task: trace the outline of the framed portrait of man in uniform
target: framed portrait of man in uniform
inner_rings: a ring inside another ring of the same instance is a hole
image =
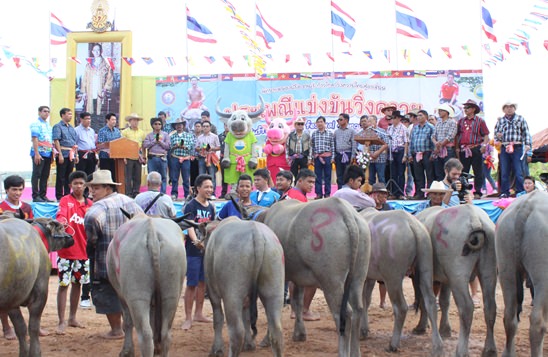
[[[123,118],[130,113],[131,91],[131,67],[123,61],[123,57],[131,57],[131,31],[114,31],[101,33],[89,32],[72,32],[67,35],[67,95],[66,102],[70,108],[74,108],[75,125],[79,125],[79,114],[83,112],[90,112],[92,120],[91,126],[96,132],[105,125],[105,115],[112,112],[119,118]]]

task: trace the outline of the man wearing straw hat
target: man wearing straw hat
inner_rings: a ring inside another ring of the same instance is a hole
[[[146,158],[143,157],[141,150],[142,145],[146,137],[145,132],[139,128],[139,122],[144,119],[137,114],[133,113],[125,118],[130,127],[122,131],[122,137],[132,140],[138,143],[139,147],[139,159],[132,159],[126,158],[124,159],[125,167],[125,192],[129,197],[134,198],[139,194],[140,190],[142,169],[141,164],[146,164]]]
[[[416,214],[430,207],[439,206],[445,208],[450,207],[442,201],[447,193],[454,191],[450,188],[446,188],[445,184],[441,181],[433,181],[430,188],[426,188],[420,189],[427,194],[427,200],[419,204],[413,214]]]
[[[116,193],[116,188],[120,183],[113,182],[110,171],[106,170],[98,170],[93,173],[92,179],[86,185],[90,190],[95,203],[87,210],[84,220],[84,224],[87,237],[87,251],[90,264],[91,293],[97,313],[106,315],[111,328],[109,332],[101,336],[106,339],[118,339],[123,338],[121,306],[119,298],[108,279],[106,258],[108,247],[116,231],[127,219],[122,212],[121,208],[131,214],[143,213],[142,209],[136,204],[134,200],[122,194]]]
[[[454,141],[457,131],[457,123],[453,119],[455,115],[454,110],[449,104],[444,103],[437,108],[440,119],[435,126],[434,136],[433,134],[432,139],[435,146],[434,155],[435,155],[434,164],[434,180],[442,181],[445,175],[444,168],[445,162],[451,158],[457,157],[456,156]]]

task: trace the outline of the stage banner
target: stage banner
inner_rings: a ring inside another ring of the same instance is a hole
[[[424,109],[435,116],[437,107],[442,103],[452,104],[458,117],[462,112],[462,104],[471,98],[483,109],[483,79],[481,70],[424,71],[408,70],[410,71],[366,72],[326,72],[266,74],[257,79],[251,74],[224,74],[201,76],[172,76],[156,78],[156,109],[165,111],[168,116],[168,122],[182,116],[188,120],[188,128],[192,130],[194,123],[200,120],[201,113],[206,110],[211,113],[211,119],[221,133],[224,127],[215,113],[216,104],[219,99],[219,109],[225,113],[240,109],[256,111],[260,104],[259,96],[264,99],[266,109],[272,118],[276,117],[291,118],[295,110],[307,119],[305,129],[311,131],[315,130],[315,121],[318,116],[324,116],[327,120],[327,129],[336,130],[336,119],[340,113],[348,113],[351,119],[349,124],[358,130],[360,117],[364,114],[382,116],[381,109],[392,104],[405,114],[414,109]],[[261,120],[254,125],[254,131],[259,141],[265,143],[265,121]]]

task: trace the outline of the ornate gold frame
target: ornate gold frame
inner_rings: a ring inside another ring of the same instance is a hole
[[[122,45],[122,57],[131,57],[132,49],[132,35],[130,31],[114,31],[101,33],[89,32],[72,32],[67,34],[67,49],[66,84],[67,88],[65,102],[68,108],[75,108],[75,97],[76,67],[77,63],[70,58],[77,56],[77,43],[89,43],[96,42],[100,43],[113,42],[120,42]],[[131,113],[132,84],[131,71],[131,67],[125,63],[122,63],[121,68],[120,91],[120,104],[119,127],[125,127],[125,117]]]

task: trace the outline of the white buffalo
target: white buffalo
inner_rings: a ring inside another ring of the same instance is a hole
[[[530,316],[530,326],[529,337],[532,357],[539,357],[543,355],[543,342],[546,331],[546,324],[548,313],[548,262],[547,258],[548,246],[548,225],[546,221],[548,214],[548,194],[540,191],[535,191],[515,200],[503,213],[497,222],[496,245],[497,264],[499,272],[499,279],[503,294],[505,306],[504,315],[504,325],[506,333],[506,345],[502,355],[506,357],[516,357],[516,351],[514,342],[523,295],[523,277],[528,274],[534,287],[534,306]]]
[[[120,226],[109,246],[107,253],[107,268],[109,280],[121,300],[124,324],[125,340],[120,356],[134,356],[134,349],[132,335],[133,326],[135,325],[141,350],[141,357],[152,357],[155,351],[161,352],[161,356],[167,356],[171,339],[171,327],[177,308],[186,272],[186,255],[181,228],[174,221],[140,214]]]

